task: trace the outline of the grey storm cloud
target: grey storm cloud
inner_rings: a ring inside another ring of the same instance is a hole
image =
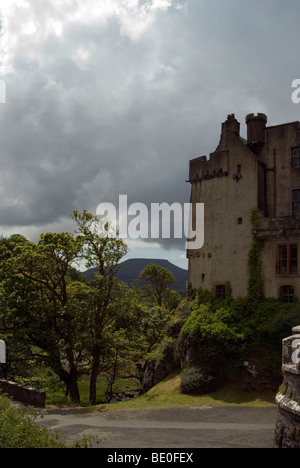
[[[7,103],[0,106],[0,226],[4,233],[21,227],[26,228],[29,234],[53,226],[68,229],[72,211],[86,209],[95,212],[97,205],[103,202],[117,203],[119,194],[127,194],[130,203],[189,202],[188,163],[190,159],[213,151],[218,143],[221,123],[229,113],[235,113],[243,128],[245,114],[252,112],[266,112],[270,125],[299,119],[299,108],[291,102],[291,82],[300,76],[297,49],[300,34],[298,24],[300,9],[299,0],[254,0],[250,2],[244,0],[130,1],[121,0],[76,2],[60,1],[31,2],[12,0],[11,5],[3,8],[2,70],[7,89]],[[162,240],[160,244],[166,248],[183,244],[178,240]]]

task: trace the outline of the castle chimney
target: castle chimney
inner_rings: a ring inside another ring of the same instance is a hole
[[[230,114],[227,116],[227,120],[222,124],[222,133],[223,133],[228,130],[231,131],[239,136],[240,132],[240,123],[236,120],[235,115],[236,114]]]
[[[247,134],[247,143],[250,148],[255,154],[259,154],[263,145],[265,144],[265,131],[267,120],[267,116],[262,113],[258,113],[256,117],[253,113],[246,116]]]
[[[228,149],[228,145],[230,144],[228,139],[232,136],[232,134],[239,136],[240,132],[240,123],[236,120],[235,115],[236,114],[229,114],[226,121],[222,123],[220,141],[216,151],[221,151],[226,150]]]

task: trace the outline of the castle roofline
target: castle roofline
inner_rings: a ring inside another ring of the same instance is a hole
[[[271,126],[267,126],[266,129],[266,130],[278,127],[289,126],[289,125],[300,124],[300,121],[292,121],[292,122],[281,124]]]

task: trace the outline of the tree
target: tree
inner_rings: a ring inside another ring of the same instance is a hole
[[[5,290],[9,308],[11,312],[10,321],[12,327],[15,323],[30,343],[42,351],[40,358],[47,360],[52,369],[66,385],[72,401],[79,402],[78,379],[77,367],[80,344],[80,334],[75,322],[76,310],[70,307],[69,298],[68,275],[72,263],[77,259],[82,247],[81,239],[75,239],[70,233],[48,234],[42,234],[37,244],[28,241],[24,238],[14,236],[6,246],[6,250],[1,257],[7,261],[1,263],[2,286]]]
[[[90,295],[89,310],[90,335],[91,339],[91,354],[92,366],[90,380],[90,395],[89,397],[91,404],[96,404],[96,389],[97,379],[100,369],[100,360],[103,347],[103,335],[105,328],[111,324],[115,319],[116,311],[114,300],[116,298],[118,289],[118,283],[115,277],[119,267],[119,262],[127,252],[127,246],[121,239],[117,239],[110,227],[108,222],[100,220],[99,218],[84,210],[82,214],[77,211],[73,211],[73,218],[77,225],[77,231],[78,237],[83,243],[83,257],[86,261],[87,268],[96,268],[93,280],[90,284],[92,291]]]
[[[17,374],[26,375],[27,368],[26,364],[32,357],[30,344],[26,338],[24,331],[24,319],[21,317],[24,303],[24,297],[32,296],[32,291],[29,284],[20,277],[10,270],[10,259],[17,244],[22,244],[27,241],[23,236],[15,235],[8,238],[0,238],[0,337],[5,340],[7,345],[6,364],[1,366],[1,373],[5,379],[9,378],[13,380]]]
[[[167,291],[171,284],[176,282],[174,275],[167,269],[163,267],[151,263],[142,270],[140,274],[140,278],[142,278],[149,282],[149,289],[151,294],[156,301],[158,306],[162,306],[164,297]]]
[[[76,211],[72,214],[78,230],[74,233],[43,233],[37,243],[31,242],[19,234],[0,241],[0,336],[7,340],[9,353],[6,370],[8,375],[25,378],[30,374],[30,366],[38,364],[50,368],[66,386],[66,393],[77,404],[80,400],[78,381],[81,366],[90,371],[90,403],[96,404],[96,387],[98,374],[104,371],[109,378],[109,396],[117,374],[140,378],[147,367],[149,355],[153,352],[164,336],[171,309],[178,299],[167,286],[176,279],[168,270],[155,266],[149,278],[153,283],[153,293],[157,303],[162,304],[149,307],[141,303],[142,290],[129,287],[118,282],[116,276],[120,261],[127,251],[127,246],[117,237],[108,224],[85,210],[81,214]],[[87,267],[96,269],[93,279],[88,284],[73,266],[83,258]]]
[[[109,383],[107,394],[107,399],[110,400],[113,392],[113,385],[117,376],[137,379],[142,383],[144,375],[147,369],[149,360],[156,351],[166,334],[166,329],[170,321],[171,315],[170,311],[166,308],[157,306],[153,307],[149,307],[141,303],[142,296],[141,291],[121,284],[116,300],[114,301],[115,307],[114,319],[103,331],[103,354],[105,358],[105,374]]]

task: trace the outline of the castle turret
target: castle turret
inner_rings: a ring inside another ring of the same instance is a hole
[[[247,134],[247,143],[250,149],[256,154],[260,154],[262,148],[265,143],[265,130],[267,121],[267,117],[264,113],[259,113],[255,116],[253,113],[246,116]]]

